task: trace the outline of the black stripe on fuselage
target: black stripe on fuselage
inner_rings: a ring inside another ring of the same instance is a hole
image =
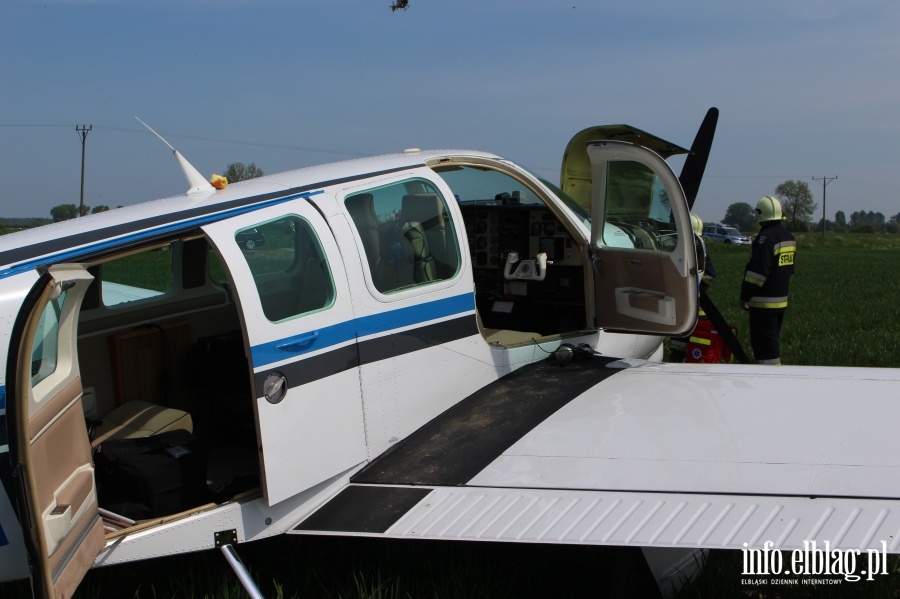
[[[67,250],[81,246],[89,246],[105,240],[145,230],[151,230],[184,221],[189,221],[204,217],[282,198],[345,183],[420,167],[421,163],[406,166],[360,174],[311,184],[280,191],[237,199],[233,201],[164,214],[148,218],[84,232],[35,244],[14,248],[0,253],[0,265],[12,265],[45,256],[52,261],[52,255]],[[90,254],[90,247],[85,252]],[[186,228],[194,228],[194,224]],[[167,235],[173,234],[168,230]]]
[[[521,438],[579,395],[620,370],[606,367],[614,359],[594,357],[563,365],[551,359],[522,367],[478,391],[446,411],[367,466],[351,479],[353,483],[440,486],[463,486]]]
[[[371,339],[339,348],[317,355],[255,373],[254,378],[257,391],[263,389],[263,383],[268,375],[276,370],[285,376],[290,388],[300,386],[363,365],[425,349],[478,334],[477,325],[474,314],[461,317]]]

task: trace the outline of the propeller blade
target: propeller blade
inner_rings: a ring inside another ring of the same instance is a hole
[[[685,161],[679,178],[687,200],[689,208],[692,208],[697,196],[712,145],[718,118],[718,108],[712,107],[708,111],[698,130],[688,155]]]

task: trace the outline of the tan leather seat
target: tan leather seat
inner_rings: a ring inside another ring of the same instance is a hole
[[[107,439],[121,439],[146,437],[173,430],[182,429],[193,433],[193,423],[190,414],[181,410],[161,406],[138,400],[134,400],[121,405],[104,416],[101,423],[95,427],[95,435],[91,442],[94,447]]]
[[[452,234],[452,228],[447,226],[448,216],[445,212],[445,207],[439,195],[435,193],[416,193],[405,195],[402,199],[402,218],[409,222],[416,222],[420,224],[428,243],[429,250],[434,259],[437,278],[442,279],[449,278],[457,271],[458,261],[455,245],[448,237]]]
[[[373,195],[369,193],[364,193],[345,198],[345,205],[357,229],[365,251],[373,279],[376,277],[381,259],[377,216],[374,209]]]

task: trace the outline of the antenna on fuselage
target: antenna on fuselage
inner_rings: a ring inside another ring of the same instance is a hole
[[[208,180],[192,165],[170,144],[158,133],[138,117],[134,117],[151,132],[159,138],[173,153],[189,183],[190,187],[187,192],[188,195],[203,193],[215,192],[216,190]]]

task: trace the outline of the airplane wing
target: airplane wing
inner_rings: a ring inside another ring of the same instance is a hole
[[[759,547],[769,540],[779,549],[804,549],[804,542],[830,542],[830,548],[897,552],[900,539],[900,464],[895,431],[900,405],[893,397],[900,370],[667,364],[597,357],[564,365],[548,360],[520,369],[464,400],[358,472],[349,484],[293,529],[293,533],[366,535],[407,538],[560,543],[701,549]]]

